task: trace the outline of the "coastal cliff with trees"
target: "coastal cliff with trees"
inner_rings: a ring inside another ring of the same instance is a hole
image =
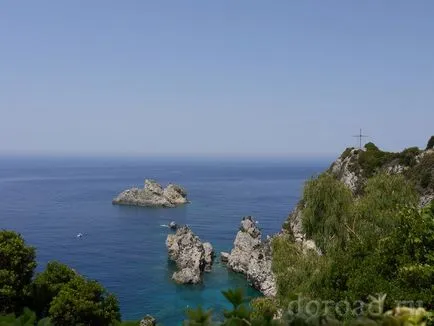
[[[255,287],[262,287],[254,281],[260,279],[276,282],[270,295],[247,302],[239,290],[222,291],[233,307],[220,317],[200,308],[187,310],[185,325],[317,325],[336,324],[433,325],[434,285],[434,135],[423,150],[413,147],[398,153],[381,151],[374,143],[367,143],[363,149],[348,148],[325,172],[306,181],[301,200],[283,224],[282,231],[267,240],[270,250],[262,250],[260,245],[251,247],[252,254],[245,253],[247,258],[258,256],[262,266],[271,266],[263,269],[249,268],[250,260],[244,269]],[[35,275],[35,249],[27,246],[21,236],[11,231],[1,231],[0,236],[0,312],[6,316],[0,318],[0,325],[34,325],[38,320],[40,325],[119,325],[121,321],[117,299],[96,282],[88,279],[66,266],[56,262],[49,263],[42,273]],[[141,320],[141,325],[152,325],[156,322],[149,317]],[[264,278],[262,274],[252,279],[253,273],[268,273],[271,267],[272,277]],[[229,255],[231,267],[238,266]],[[257,247],[262,251],[257,255],[253,254]],[[139,321],[123,324],[139,325]]]

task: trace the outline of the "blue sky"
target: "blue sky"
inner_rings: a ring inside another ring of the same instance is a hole
[[[434,1],[198,1],[19,1],[0,0],[0,153],[102,154],[265,155],[334,154],[357,142],[351,136],[362,127],[380,147],[391,150],[416,145],[423,147],[434,130]]]

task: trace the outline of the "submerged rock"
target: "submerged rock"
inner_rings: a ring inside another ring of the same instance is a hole
[[[221,252],[220,254],[220,258],[221,262],[226,263],[228,262],[230,254],[226,252]]]
[[[194,234],[189,227],[183,226],[178,228],[175,234],[168,234],[166,241],[166,246],[168,250],[169,259],[176,263],[178,271],[173,274],[172,279],[178,283],[187,284],[195,284],[201,282],[202,278],[201,278],[203,271],[210,271],[213,261],[214,253],[212,245],[209,243],[202,243],[199,237]]]
[[[187,194],[183,188],[177,185],[170,184],[165,188],[153,180],[145,179],[144,188],[141,189],[137,188],[133,188],[125,190],[112,200],[112,204],[123,205],[127,205],[149,207],[175,207],[183,204],[188,203]]]
[[[252,217],[249,216],[242,219],[240,229],[236,236],[234,243],[234,247],[227,258],[227,266],[234,271],[244,274],[252,285],[254,287],[265,295],[270,296],[276,295],[276,283],[271,266],[272,262],[271,239],[261,242],[261,233]],[[222,253],[222,260],[226,258],[226,253]]]

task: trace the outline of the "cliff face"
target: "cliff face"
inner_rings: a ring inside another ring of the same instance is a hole
[[[364,185],[369,178],[378,173],[401,174],[412,183],[419,194],[420,198],[420,206],[424,206],[430,203],[434,198],[434,149],[429,149],[422,151],[416,148],[409,148],[400,153],[383,152],[377,148],[371,142],[362,150],[351,148],[346,149],[339,158],[334,161],[325,173],[330,173],[333,175],[350,189],[356,198],[362,193]],[[284,224],[282,231],[291,233],[296,241],[303,242],[307,241],[302,230],[302,211],[305,203],[301,199],[297,206],[290,214]]]

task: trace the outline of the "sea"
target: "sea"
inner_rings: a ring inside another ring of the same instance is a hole
[[[185,317],[185,309],[195,307],[212,308],[217,315],[230,306],[220,291],[232,288],[242,288],[248,299],[261,295],[249,286],[243,275],[230,272],[218,259],[219,251],[230,251],[243,216],[249,215],[257,219],[263,236],[272,235],[280,230],[283,222],[300,198],[305,181],[327,168],[331,162],[330,158],[157,158],[131,157],[118,158],[100,157],[21,157],[0,157],[0,229],[14,230],[22,234],[28,244],[36,247],[38,267],[36,272],[41,272],[49,261],[55,260],[65,263],[87,277],[98,281],[110,292],[118,297],[123,320],[137,320],[148,314],[155,316],[162,326],[180,325]],[[174,267],[168,260],[165,240],[170,230],[165,226],[171,221],[188,225],[202,240],[211,242],[216,250],[217,258],[210,273],[205,274],[203,283],[199,285],[177,285],[171,279]],[[142,187],[145,178],[154,179],[164,185],[170,182],[181,184],[187,191],[191,203],[177,208],[145,208],[112,205],[112,199],[124,189],[135,186]]]

